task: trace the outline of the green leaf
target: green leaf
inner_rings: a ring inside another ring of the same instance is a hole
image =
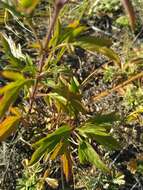
[[[119,116],[114,113],[109,113],[111,114],[101,115],[97,115],[91,118],[84,123],[81,127],[76,129],[78,132],[79,130],[79,134],[86,138],[91,138],[95,140],[99,143],[107,148],[112,150],[117,149],[121,148],[120,147],[119,143],[109,134],[111,128],[114,121],[118,121],[119,120]]]
[[[55,26],[55,28],[53,36],[51,39],[49,43],[49,47],[51,47],[51,46],[55,48],[58,42],[59,37],[61,32],[61,25],[60,20],[58,20]]]
[[[111,126],[114,122],[119,121],[120,121],[120,116],[114,112],[110,112],[112,113],[104,114],[97,114],[88,120],[87,121],[88,123],[99,124],[105,124],[106,125],[111,124]]]
[[[40,145],[33,154],[31,159],[29,163],[29,165],[33,165],[34,164],[38,161],[39,161],[39,159],[43,156],[44,156],[45,153],[47,153],[47,154],[52,152],[53,149],[54,151],[54,149],[59,142],[57,139],[53,139],[49,142],[45,142]]]
[[[74,28],[70,27],[63,28],[63,31],[62,29],[61,33],[59,37],[59,42],[58,40],[59,44],[62,43],[66,43],[64,42],[71,43],[73,42],[77,40],[75,38],[79,36],[82,32],[86,31],[87,27],[83,26],[78,26]]]
[[[58,141],[62,139],[60,138],[64,138],[69,135],[72,129],[72,128],[65,124],[62,125],[62,126],[52,133],[47,135],[47,136],[43,138],[34,144],[33,145],[34,148],[36,148],[44,143],[50,142],[52,139],[58,139]]]
[[[70,104],[69,110],[71,107],[72,112],[73,110],[73,115],[75,115],[75,116],[80,112],[85,114],[86,112],[86,110],[84,106],[81,101],[77,100],[73,97],[73,99],[71,99]]]
[[[92,36],[83,36],[85,37],[81,37],[77,38],[77,43],[81,44],[82,46],[88,49],[88,48],[93,51],[96,50],[96,46],[103,47],[110,47],[112,45],[112,41],[110,39],[102,37],[103,38]]]
[[[46,96],[45,99],[46,103],[50,104],[52,101],[56,107],[58,111],[62,111],[67,113],[75,117],[80,113],[78,112],[85,113],[86,113],[86,110],[82,103],[81,99],[82,97],[79,91],[78,83],[74,77],[73,80],[71,83],[68,83],[65,79],[61,78],[57,85],[53,86],[53,89],[51,93],[47,94],[47,98]]]
[[[105,136],[109,136],[109,132],[108,134],[106,130],[103,126],[97,125],[97,126],[94,124],[89,123],[84,123],[86,124],[81,127],[82,128],[77,128],[77,129],[80,133],[81,135],[86,137],[86,135],[96,135]]]
[[[51,93],[53,92],[49,93],[48,94],[46,98],[47,100],[48,97],[56,101],[57,103],[58,101],[60,105],[61,104],[65,106],[67,105],[67,101],[66,98],[65,98],[57,93]]]
[[[69,90],[74,93],[78,93],[79,91],[79,83],[75,77],[73,77],[69,86]]]
[[[84,49],[94,52],[95,51],[102,54],[103,55],[107,56],[110,59],[114,61],[120,66],[121,66],[121,62],[119,57],[118,54],[116,54],[113,50],[109,48],[111,45],[110,41],[107,40],[103,38],[99,38],[90,36],[86,37],[82,37],[77,39],[77,42],[74,43],[74,45],[79,46]]]
[[[104,136],[94,135],[94,139],[99,143],[105,147],[112,150],[117,150],[121,148],[121,147],[118,141],[111,136],[112,135]]]
[[[30,164],[31,165],[37,162],[44,154],[48,154],[53,152],[57,149],[56,148],[61,141],[62,143],[62,140],[67,141],[65,140],[69,137],[71,129],[68,125],[64,125],[58,129],[54,132],[48,135],[46,136],[48,137],[43,138],[34,144],[33,145],[34,148],[38,148],[36,150],[33,154],[31,159]]]
[[[73,40],[73,38],[77,37],[82,33],[87,30],[87,27],[85,26],[78,26],[77,28],[73,29],[72,33],[71,34],[71,40]]]
[[[65,144],[64,140],[62,141],[60,141],[56,146],[53,151],[53,152],[50,157],[51,160],[54,160],[60,153],[61,155],[61,151],[63,154],[64,150],[63,150],[65,145],[64,142]]]
[[[89,162],[94,165],[99,169],[100,169],[105,172],[109,172],[109,170],[102,161],[99,156],[93,148],[89,143],[85,141],[81,141],[78,148],[78,153],[79,159],[82,164],[86,162]]]
[[[105,133],[105,131],[107,131],[106,134],[108,134],[109,133],[114,122],[119,121],[120,119],[119,115],[118,115],[114,112],[107,114],[97,114],[94,116],[93,116],[89,119],[79,128],[76,130],[85,129],[87,131],[88,131],[92,130],[97,133],[100,132],[102,132],[102,135],[105,136],[106,136]],[[90,127],[90,130],[89,129]]]

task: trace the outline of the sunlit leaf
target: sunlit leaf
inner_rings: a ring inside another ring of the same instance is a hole
[[[49,95],[46,97],[45,96],[45,101],[48,103],[49,100],[46,98],[50,98],[54,100],[55,102],[56,108],[57,106],[58,111],[61,109],[59,108],[67,105],[67,99],[57,93],[51,93],[53,92],[47,94]]]
[[[21,117],[21,113],[18,107],[11,107],[10,110],[10,112],[18,117]]]
[[[71,84],[69,86],[69,90],[74,93],[78,93],[79,91],[79,84],[76,78],[74,76],[71,81]]]
[[[40,1],[41,0],[19,0],[19,8],[26,13],[29,14],[34,10]]]
[[[79,86],[78,82],[74,77],[71,82],[71,83],[68,82],[64,79],[60,78],[60,80],[58,84],[54,86],[53,87],[52,92],[48,93],[46,98],[45,96],[45,100],[47,104],[51,103],[51,99],[53,104],[54,102],[55,108],[56,106],[58,112],[61,111],[65,112],[75,117],[81,112],[82,113],[86,113],[86,110],[83,104],[82,103],[81,99],[82,97],[79,91]]]
[[[119,174],[118,172],[113,180],[113,182],[114,184],[123,185],[125,184],[125,176],[121,173],[119,171]]]
[[[76,20],[72,22],[67,26],[71,28],[76,28],[80,25],[80,21],[78,20]]]
[[[56,179],[47,177],[46,179],[45,177],[45,180],[50,187],[52,187],[52,189],[57,189],[59,185],[58,180]]]
[[[43,144],[43,147],[42,145],[37,149],[36,150],[33,154],[29,163],[29,165],[33,165],[34,164],[38,161],[39,161],[40,157],[41,159],[43,155],[44,157],[45,151],[46,153],[47,148],[46,144]],[[53,146],[53,148],[54,148],[54,147]]]
[[[70,180],[72,176],[72,161],[71,157],[70,152],[66,151],[61,157],[61,159],[64,175],[65,173],[66,180],[67,182],[70,181]]]
[[[106,130],[104,127],[105,126],[99,126],[101,125],[96,126],[96,125],[90,123],[86,123],[85,125],[80,128],[77,128],[78,132],[79,131],[81,135],[85,136],[89,134],[90,135],[96,135],[105,136],[109,136],[109,132],[108,134]]]
[[[5,78],[16,81],[17,80],[24,80],[25,79],[21,73],[7,70],[4,71],[0,74]]]
[[[4,50],[4,52],[9,60],[9,61],[13,66],[21,68],[22,66],[21,61],[25,61],[26,58],[24,54],[22,53],[20,44],[17,45],[17,47],[15,43],[12,39],[12,38],[7,36],[7,35],[3,33],[2,32],[0,36],[1,36],[2,45]]]
[[[0,124],[0,141],[2,141],[6,139],[8,137],[15,131],[20,120],[20,117],[14,116],[9,116],[1,123]]]
[[[54,160],[58,155],[61,151],[62,148],[63,150],[63,146],[64,142],[62,141],[60,141],[57,145],[53,151],[53,152],[50,157],[51,160]]]
[[[15,82],[10,83],[2,88],[0,90],[0,94],[2,94],[3,95],[1,99],[0,100],[0,105],[1,103],[0,110],[0,119],[3,116],[8,109],[11,104],[14,103],[17,98],[20,91],[23,87],[26,84],[31,83],[31,80],[28,80],[24,79],[26,80],[19,80]]]
[[[115,121],[119,121],[120,119],[120,118],[117,114],[113,112],[114,113],[104,114],[98,114],[94,116],[89,119],[84,123],[83,122],[82,126],[76,129],[79,133],[81,135],[86,138],[91,138],[95,140],[102,145],[109,149],[119,149],[120,147],[120,146],[116,139],[115,139],[110,135],[110,131],[112,126]]]
[[[130,122],[138,120],[140,116],[143,112],[143,107],[142,107],[138,108],[138,109],[127,116],[127,121]]]

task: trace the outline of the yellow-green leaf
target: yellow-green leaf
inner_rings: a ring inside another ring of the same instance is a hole
[[[20,90],[21,90],[24,85],[30,82],[30,80],[19,80],[15,82],[13,82],[0,89],[0,94],[3,95],[1,99],[0,100],[0,118],[3,117],[3,116],[8,109],[11,104],[14,103],[18,95]]]
[[[50,159],[53,160],[57,157],[60,152],[62,148],[64,143],[61,141],[60,141],[55,148],[52,154],[51,153]]]
[[[18,122],[19,124],[20,118],[21,117],[13,116],[9,116],[1,123],[0,124],[0,141],[3,141],[4,140],[12,134],[16,129]]]
[[[1,75],[5,78],[16,81],[17,80],[24,80],[25,79],[23,75],[21,73],[12,71],[11,71],[6,70],[2,72]]]
[[[41,0],[19,0],[19,6],[22,10],[23,9],[24,12],[30,14],[36,7],[40,1]]]
[[[140,116],[143,112],[143,107],[142,107],[138,108],[138,109],[127,116],[127,121],[130,122],[138,120]]]

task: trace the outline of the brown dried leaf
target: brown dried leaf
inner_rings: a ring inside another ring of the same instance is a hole
[[[128,164],[127,167],[128,170],[133,174],[135,174],[137,170],[137,160],[135,159],[131,159]]]

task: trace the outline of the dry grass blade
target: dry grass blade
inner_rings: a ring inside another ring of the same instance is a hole
[[[93,97],[93,100],[99,100],[104,97],[112,93],[113,92],[114,92],[120,89],[121,88],[122,88],[132,82],[138,79],[143,77],[143,72],[140,73],[132,77],[121,84],[120,84],[116,86],[111,89],[105,91],[101,93],[100,94]]]

